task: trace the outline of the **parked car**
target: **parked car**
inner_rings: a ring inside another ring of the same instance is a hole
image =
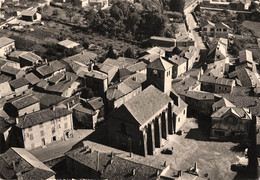
[[[173,153],[173,151],[167,148],[168,149],[164,149],[160,152],[163,154],[167,154],[172,155]]]

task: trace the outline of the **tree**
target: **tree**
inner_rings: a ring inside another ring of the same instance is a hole
[[[96,17],[96,13],[94,9],[90,9],[92,10],[86,12],[84,16],[85,19],[90,25]]]
[[[59,11],[56,9],[54,9],[52,13],[53,16],[58,16],[59,15]]]
[[[116,59],[117,57],[115,53],[114,52],[112,44],[109,48],[108,52],[106,56],[106,58],[111,58]]]
[[[127,48],[124,54],[125,57],[131,58],[135,58],[135,54],[136,54],[133,48],[132,47],[128,47],[130,48]]]
[[[73,15],[74,17],[74,11],[73,13],[72,9],[67,9],[66,14],[66,16],[70,19],[70,23],[71,22]]]
[[[171,0],[170,3],[170,7],[171,11],[176,11],[182,13],[184,13],[185,1],[186,0]]]
[[[112,18],[113,17],[116,21],[117,19],[117,21],[122,19],[123,17],[123,13],[121,9],[116,5],[113,5],[110,10],[110,14]]]

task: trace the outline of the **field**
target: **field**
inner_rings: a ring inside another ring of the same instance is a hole
[[[245,21],[242,23],[243,27],[251,29],[254,33],[256,37],[260,37],[260,33],[259,29],[260,25],[260,22],[249,21]]]

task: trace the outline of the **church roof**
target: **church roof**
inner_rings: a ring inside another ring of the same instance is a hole
[[[168,105],[168,103],[172,101],[170,97],[151,85],[139,94],[129,100],[123,105],[111,114],[112,117],[119,119],[128,120],[133,119],[135,120],[141,125],[145,124],[151,117],[157,113],[163,108]]]
[[[153,69],[160,70],[164,70],[162,71],[167,70],[171,68],[172,68],[173,65],[168,62],[165,60],[161,58],[157,58],[157,59],[149,64],[148,65],[147,67]]]

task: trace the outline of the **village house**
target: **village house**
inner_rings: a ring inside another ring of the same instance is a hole
[[[208,59],[209,63],[213,63],[218,61],[225,60],[227,60],[223,62],[226,63],[228,63],[223,65],[223,68],[224,66],[229,64],[229,61],[227,52],[228,44],[228,40],[225,38],[221,38],[216,42],[218,43],[216,43],[211,47],[207,56],[207,61]]]
[[[237,140],[238,141],[242,142],[245,140],[247,141],[249,137],[248,137],[250,125],[252,122],[252,114],[250,110],[246,108],[228,107],[222,107],[211,115],[212,121],[211,135],[211,139]]]
[[[4,153],[0,155],[0,160],[1,164],[0,169],[0,174],[1,178],[6,179],[55,179],[55,175],[56,173],[43,163],[25,149],[21,148],[10,147],[5,153]]]
[[[56,108],[52,110],[48,109],[42,110],[35,112],[16,118],[16,126],[14,126],[12,132],[13,136],[17,137],[18,146],[24,147],[25,149],[29,150],[49,144],[56,141],[69,139],[69,138],[73,137],[74,132],[73,127],[72,111],[70,111],[64,108]]]
[[[75,73],[78,75],[82,70],[83,69],[81,68],[86,69],[89,71],[93,70],[94,63],[97,57],[97,53],[96,55],[95,53],[88,51],[85,50],[80,53],[72,56],[67,57],[60,61],[66,65],[66,69]]]
[[[235,87],[235,80],[224,78],[217,78],[215,84],[215,93],[231,93],[233,90],[234,85]]]
[[[58,43],[58,46],[62,49],[70,49],[77,48],[81,45],[79,43],[72,41],[68,39],[61,41]]]
[[[220,98],[215,98],[216,101],[215,102],[212,106],[213,113],[214,112],[215,112],[222,108],[223,107],[237,107],[227,99],[224,97],[218,97]]]
[[[50,67],[51,66],[53,70],[53,75],[55,75],[59,73],[65,73],[66,71],[66,65],[63,63],[57,60],[53,60],[55,61],[52,61],[48,63]]]
[[[109,85],[112,81],[116,81],[118,78],[118,73],[119,67],[117,66],[105,64],[102,64],[100,68],[99,67],[99,71],[107,75],[108,79],[108,83]]]
[[[175,102],[166,94],[165,94],[153,86],[151,85],[143,91],[128,101],[110,114],[109,125],[108,129],[109,133],[109,141],[111,146],[128,151],[145,156],[148,154],[154,155],[155,151],[155,147],[161,147],[162,143],[162,138],[168,139],[168,133],[173,134],[177,130],[178,132],[179,125],[186,121],[186,108]],[[185,118],[181,119],[175,114],[174,106],[180,106],[181,112],[183,114],[185,114]],[[175,117],[178,117],[176,121]]]
[[[131,74],[140,73],[146,74],[147,66],[147,64],[143,62],[139,62],[137,63],[126,67],[125,69],[129,71]]]
[[[16,79],[9,82],[11,89],[15,92],[15,96],[18,96],[23,94],[27,92],[29,88],[29,84],[30,84],[28,80],[24,77],[18,79]]]
[[[29,82],[31,87],[35,85],[39,82],[40,82],[40,79],[32,72],[30,73],[29,73],[25,75],[25,79]]]
[[[119,107],[127,101],[133,97],[138,94],[142,91],[142,85],[141,83],[137,81],[136,77],[132,77],[134,78],[128,78],[125,80],[121,82],[111,85],[108,89],[106,93],[106,101],[108,112],[112,112],[115,109]]]
[[[152,36],[151,38],[150,36],[150,41],[152,45],[152,46],[165,47],[175,47],[176,45],[175,39],[173,38],[169,38],[156,36]]]
[[[201,83],[197,80],[197,77],[192,77],[192,76],[188,74],[188,75],[178,78],[172,80],[172,87],[180,96],[184,101],[185,93],[188,91],[192,91],[190,90],[196,91],[200,91],[201,87]]]
[[[12,60],[10,61],[16,62],[20,64],[20,60],[19,57],[21,54],[29,52],[30,51],[13,50],[15,51],[13,51],[7,55],[7,59]]]
[[[34,10],[30,10],[26,9],[27,10],[23,10],[20,15],[21,19],[25,21],[29,21],[32,22],[38,20],[38,18],[39,14]]]
[[[212,108],[211,108],[215,101],[215,98],[213,93],[204,92],[200,91],[187,91],[184,96],[184,100],[188,105],[188,113],[193,113],[209,116],[212,114]]]
[[[1,70],[4,66],[8,66],[13,68],[20,69],[20,63],[7,59],[1,58],[0,56],[0,68]]]
[[[2,75],[3,74],[4,74],[11,77],[12,79],[16,79],[21,78],[26,74],[25,72],[16,68],[11,67],[11,66],[6,65],[4,66],[0,69]]]
[[[65,97],[60,96],[56,94],[52,94],[46,93],[45,94],[40,97],[39,96],[40,105],[41,109],[54,108],[67,108],[68,110],[72,110],[74,109],[76,105],[80,103],[80,93],[76,93],[76,94],[72,96],[67,98]]]
[[[252,51],[250,51],[246,49],[244,50],[239,51],[239,65],[236,66],[236,69],[244,68],[248,68],[249,69],[253,72],[257,72],[257,66],[256,68],[257,63],[253,60],[253,56]]]
[[[30,66],[36,66],[34,65],[38,64],[43,61],[41,57],[32,52],[26,52],[22,53],[20,56],[19,54],[19,59],[20,65],[21,67]]]
[[[81,8],[86,7],[92,7],[96,9],[100,10],[104,8],[108,7],[108,0],[75,0],[74,2],[74,6],[83,7]]]
[[[5,37],[1,37],[0,40],[0,56],[4,56],[15,50],[15,40]]]
[[[212,76],[208,76],[205,75],[201,76],[201,77],[199,81],[201,82],[201,91],[211,92],[214,93],[215,91],[215,84],[217,77]]]
[[[231,28],[229,26],[222,22],[218,23],[214,23],[209,21],[206,21],[205,24],[204,24],[201,26],[202,30],[202,35],[208,36],[219,37],[223,37],[227,38],[229,33],[231,32]]]
[[[165,52],[166,54],[165,50],[164,50],[160,47],[155,46],[155,47],[149,49],[143,52],[141,52],[138,59],[148,64],[151,62],[152,62],[160,57],[165,57]]]
[[[103,99],[100,97],[94,97],[89,100],[87,100],[87,101],[77,105],[74,109],[73,107],[73,115],[75,123],[73,124],[80,126],[78,127],[82,127],[83,126],[88,128],[95,129],[96,125],[100,119],[104,117],[104,106]]]
[[[31,114],[29,113],[35,112],[40,110],[40,106],[39,101],[34,95],[30,94],[29,94],[27,95],[26,95],[18,97],[11,99],[6,103],[4,108],[7,113],[12,117],[18,117],[22,116],[26,114]]]
[[[187,68],[187,61],[186,59],[181,57],[177,55],[175,55],[173,56],[166,61],[170,62],[173,66],[172,67],[172,78],[176,78],[181,76],[182,74],[186,72]]]
[[[3,74],[0,74],[0,98],[5,97],[7,99],[9,99],[14,96],[14,95],[13,91],[12,91],[10,86],[8,82],[9,81],[11,80],[11,77],[7,76]]]
[[[229,76],[229,78],[236,79],[238,79],[241,85],[241,86],[250,87],[260,87],[260,80],[256,77],[259,75],[255,74],[257,73],[252,71],[248,68],[245,68],[241,67],[240,69],[236,69],[236,70],[228,74]]]
[[[100,95],[101,97],[107,91],[108,87],[108,78],[107,74],[101,72],[99,71],[93,70],[89,72],[81,72],[80,76],[84,78],[85,78],[86,82],[86,86],[93,89],[93,91]]]

